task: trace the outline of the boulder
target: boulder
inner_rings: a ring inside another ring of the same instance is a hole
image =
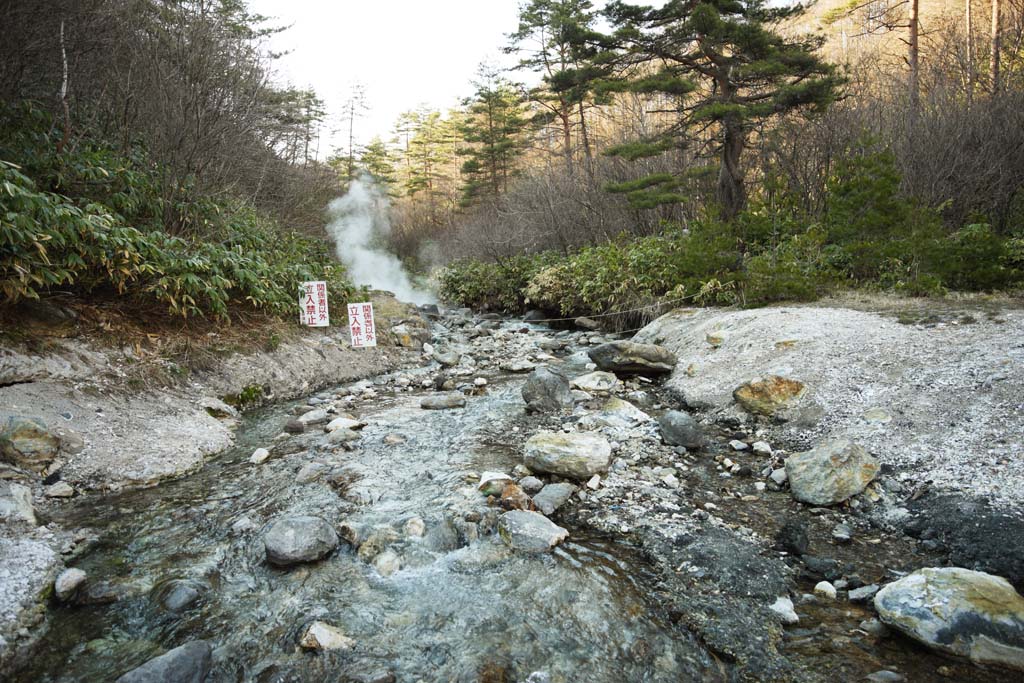
[[[543,489],[544,485],[542,481],[534,476],[528,475],[519,480],[518,485],[525,491],[530,494],[534,494]]]
[[[269,450],[265,448],[256,448],[248,460],[252,464],[261,464],[267,460],[270,456]]]
[[[197,601],[201,596],[200,590],[195,585],[188,581],[180,580],[174,580],[169,583],[162,592],[162,596],[160,601],[164,608],[173,612],[177,612],[185,609]]]
[[[560,507],[566,503],[577,489],[574,485],[564,482],[547,484],[537,494],[533,496],[533,502],[536,508],[545,515],[551,515]]]
[[[526,359],[514,359],[516,360],[500,363],[499,368],[503,371],[513,373],[518,373],[527,372],[533,370],[537,367],[534,363]]]
[[[75,494],[75,490],[69,483],[62,481],[58,481],[51,485],[47,486],[44,490],[44,495],[49,498],[72,498]]]
[[[742,408],[750,413],[770,417],[777,415],[794,404],[805,392],[806,388],[802,382],[781,376],[774,375],[759,379],[744,383],[733,391],[733,397]]]
[[[499,503],[502,508],[506,510],[534,510],[534,505],[529,495],[518,485],[512,482],[508,482],[502,491],[499,499]]]
[[[20,522],[35,526],[37,522],[32,504],[32,497],[31,490],[23,485],[7,481],[0,481],[0,520],[11,522]]]
[[[545,517],[537,512],[514,510],[500,515],[498,523],[498,530],[501,537],[508,545],[517,550],[529,552],[543,552],[548,551],[568,537],[568,531],[556,525]]]
[[[345,428],[346,429],[337,429],[329,432],[326,438],[326,442],[333,445],[342,444],[358,440],[360,439],[360,434],[354,430]]]
[[[40,419],[14,415],[8,417],[0,425],[0,458],[16,466],[39,473],[43,472],[52,462],[58,454],[61,444],[59,437],[49,430],[45,422]]]
[[[126,673],[117,679],[116,683],[203,683],[209,674],[212,663],[212,648],[207,641],[197,640],[173,649]]]
[[[613,373],[599,371],[595,371],[575,378],[571,382],[571,387],[580,390],[593,393],[607,393],[612,391],[618,383],[618,379]]]
[[[658,375],[670,373],[676,365],[677,360],[673,353],[664,347],[652,344],[643,344],[627,341],[617,341],[599,345],[588,352],[589,358],[602,370],[614,372],[618,374]]]
[[[321,518],[313,516],[296,516],[279,519],[272,523],[264,537],[264,543],[268,562],[278,566],[286,566],[299,563],[316,561],[324,557],[336,548],[339,542],[337,534],[331,525]]]
[[[466,405],[466,398],[460,391],[452,391],[426,396],[420,401],[420,408],[428,410],[439,410],[461,408]]]
[[[315,409],[304,413],[295,419],[304,426],[309,426],[329,422],[330,416],[326,409]]]
[[[822,444],[809,451],[793,454],[786,459],[785,466],[793,498],[804,503],[820,506],[834,505],[862,492],[878,473],[880,468],[879,463],[861,447],[844,438]]]
[[[1005,579],[978,571],[951,567],[921,569],[883,587],[874,597],[874,604],[882,622],[930,647],[956,655],[966,657],[979,664],[994,664],[1024,671],[1024,600]]]
[[[324,428],[326,432],[332,432],[341,429],[357,430],[366,426],[365,422],[344,416],[340,416],[330,421]]]
[[[78,589],[87,580],[87,575],[83,570],[76,568],[68,568],[61,572],[57,577],[54,583],[54,589],[56,597],[62,601],[66,601],[70,600]]]
[[[579,317],[574,320],[574,325],[579,328],[589,331],[595,331],[599,330],[601,326],[598,321],[587,317]]]
[[[311,650],[347,650],[354,646],[355,641],[345,635],[340,629],[321,621],[314,621],[303,632],[299,642],[300,647]]]
[[[396,572],[401,568],[401,558],[395,551],[388,549],[380,553],[374,558],[373,563],[375,568],[381,576],[386,577],[390,576]]]
[[[611,448],[609,442],[602,436],[596,433],[578,432],[569,433],[541,431],[529,439],[525,445],[524,462],[533,472],[544,472],[578,480],[587,480],[595,474],[607,472],[611,458]]]
[[[455,351],[443,351],[435,350],[432,355],[433,359],[441,365],[445,367],[452,367],[458,365],[461,359],[461,355]]]
[[[671,410],[665,413],[658,420],[661,432],[662,438],[666,444],[674,446],[682,446],[688,449],[698,449],[705,445],[706,439],[702,429],[698,422],[690,415],[684,412]]]
[[[560,371],[544,366],[535,369],[524,385],[522,391],[522,395],[528,412],[549,413],[571,413],[574,405],[573,399],[568,379]]]

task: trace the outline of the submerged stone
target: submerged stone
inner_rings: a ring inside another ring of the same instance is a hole
[[[212,647],[205,641],[200,640],[190,642],[167,652],[126,673],[117,679],[116,683],[203,683],[209,674],[212,663]]]
[[[314,516],[295,516],[277,520],[269,528],[264,538],[264,543],[268,562],[281,567],[299,563],[316,561],[324,557],[337,547],[339,540],[334,528],[324,520]]]

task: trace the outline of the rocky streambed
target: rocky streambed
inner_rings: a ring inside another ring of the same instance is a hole
[[[345,681],[978,680],[1017,680],[1024,615],[1012,586],[979,571],[918,573],[954,560],[940,530],[908,536],[907,507],[924,500],[858,444],[834,439],[795,458],[767,420],[684,411],[676,390],[662,384],[678,364],[676,352],[621,343],[599,332],[557,331],[517,321],[454,312],[438,320],[420,366],[247,414],[232,447],[189,476],[152,488],[70,500],[50,511],[51,527],[66,537],[66,572],[58,578],[35,644],[4,672],[13,681],[145,680],[176,671],[170,680]]]

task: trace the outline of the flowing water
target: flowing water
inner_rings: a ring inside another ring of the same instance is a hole
[[[467,471],[512,470],[518,437],[509,418],[522,409],[518,379],[494,384],[460,411],[423,411],[416,392],[386,396],[361,416],[368,421],[357,452],[331,451],[321,435],[296,437],[304,450],[254,466],[246,460],[255,447],[267,445],[289,417],[281,406],[247,416],[238,433],[237,445],[191,476],[150,489],[91,499],[64,513],[60,523],[94,528],[100,541],[72,563],[96,579],[113,581],[126,595],[113,604],[54,608],[52,626],[27,669],[15,674],[14,681],[108,681],[165,650],[196,638],[208,639],[215,647],[212,681],[364,681],[377,672],[392,672],[398,681],[524,681],[533,672],[548,672],[551,681],[673,681],[714,679],[714,660],[647,598],[653,579],[637,557],[608,541],[575,533],[554,552],[535,555],[512,552],[490,529],[494,516],[466,477]],[[269,521],[284,513],[313,514],[353,528],[385,530],[404,566],[396,573],[385,577],[344,544],[324,561],[282,570],[265,563],[262,533]],[[348,651],[308,652],[296,647],[301,632],[314,619],[340,627],[356,644]],[[344,486],[296,482],[296,471],[314,460],[343,473]],[[165,608],[163,598],[184,584],[200,592],[199,600],[178,612]],[[422,538],[405,535],[402,527],[411,516],[423,518],[428,533]],[[510,447],[495,447],[484,435],[505,432]],[[408,438],[403,445],[387,445],[383,438],[392,433]]]

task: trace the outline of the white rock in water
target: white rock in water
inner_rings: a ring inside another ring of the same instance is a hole
[[[327,443],[332,444],[340,444],[358,440],[360,437],[359,433],[355,432],[354,430],[345,428],[346,429],[337,429],[329,433],[326,439]]]
[[[302,648],[314,650],[347,650],[354,646],[355,641],[347,636],[337,628],[321,621],[315,621],[304,631],[299,643]]]
[[[753,443],[752,448],[753,452],[760,455],[772,455],[773,450],[769,443],[762,441],[758,441]]]
[[[1024,671],[1024,599],[1004,578],[961,568],[923,568],[883,587],[874,597],[874,605],[882,622],[931,647],[956,655],[967,657],[979,664],[994,664]]]
[[[586,484],[587,488],[593,490],[597,490],[600,485],[601,479],[600,475],[595,474]]]
[[[405,522],[404,529],[406,536],[412,538],[418,538],[424,536],[426,527],[423,519],[419,517],[412,517]]]
[[[299,422],[306,426],[318,424],[326,422],[329,420],[329,413],[324,409],[314,409],[314,410],[306,412],[296,418],[298,422]]]
[[[325,432],[332,432],[341,429],[345,429],[356,430],[366,426],[365,422],[358,420],[351,419],[347,417],[338,417],[328,423],[325,427]]]
[[[525,445],[524,460],[527,467],[536,472],[545,472],[579,480],[588,480],[596,474],[607,472],[611,457],[611,446],[603,436],[593,433],[579,432],[565,433],[541,431],[529,439]]]
[[[397,553],[390,549],[384,551],[375,557],[373,562],[374,566],[381,575],[385,577],[391,576],[401,568],[401,560]]]
[[[784,467],[773,470],[770,475],[769,474],[770,479],[780,486],[787,481],[788,477],[786,469]]]
[[[827,581],[822,581],[814,586],[814,594],[832,600],[836,599],[837,593],[836,589],[832,584]]]
[[[249,459],[249,462],[253,464],[261,464],[269,458],[270,454],[269,450],[265,448],[257,448],[252,454]]]
[[[795,611],[793,603],[791,599],[785,596],[780,596],[768,608],[781,618],[782,623],[789,625],[798,623],[799,618]]]
[[[487,378],[481,377],[476,377],[474,380],[474,386],[478,387],[482,387],[487,386],[488,382]]]
[[[87,577],[86,573],[82,570],[77,568],[67,568],[56,579],[54,585],[55,593],[58,599],[66,602],[85,581]]]
[[[745,451],[749,449],[749,445],[744,442],[737,440],[730,440],[729,445],[733,450],[738,451]]]
[[[518,510],[503,513],[499,518],[498,530],[501,537],[508,545],[517,550],[532,552],[546,552],[567,538],[569,534],[567,530],[555,524],[537,512]]]

